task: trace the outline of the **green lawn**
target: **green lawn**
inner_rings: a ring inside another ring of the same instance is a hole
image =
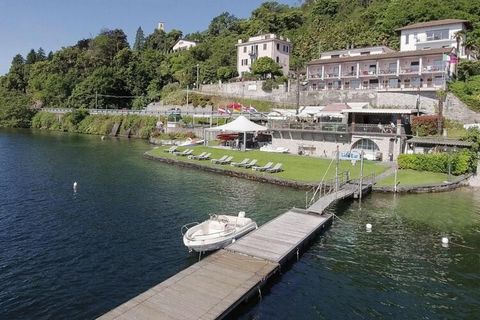
[[[431,184],[439,184],[443,182],[448,180],[448,174],[431,172],[411,170],[409,169],[405,169],[403,170],[399,170],[397,176],[397,182],[400,182],[398,186],[417,186]],[[379,186],[394,186],[394,176],[393,174],[376,183]]]
[[[320,182],[332,160],[305,156],[263,152],[255,150],[243,152],[241,151],[221,149],[201,146],[187,147],[194,150],[194,154],[197,155],[204,151],[213,153],[211,158],[219,158],[225,155],[229,155],[234,156],[233,161],[239,162],[246,158],[258,160],[257,165],[264,165],[268,162],[283,163],[283,172],[273,174],[269,173],[258,173],[250,169],[237,168],[229,165],[224,167],[232,170],[236,170],[255,174],[266,175],[271,175],[283,179],[304,182]],[[176,156],[163,151],[168,147],[159,147],[148,152],[150,155],[170,158],[174,158],[179,160],[203,164],[209,166],[221,166],[213,164],[209,161],[190,160],[185,157]],[[388,168],[383,164],[371,161],[365,161],[364,166],[364,176],[368,175],[375,172],[376,176]],[[346,171],[350,171],[351,178],[359,177],[360,171],[360,164],[358,161],[354,167],[350,161],[340,161],[339,172]],[[325,178],[330,179],[335,176],[335,163],[332,164]],[[178,148],[181,151],[187,148]]]

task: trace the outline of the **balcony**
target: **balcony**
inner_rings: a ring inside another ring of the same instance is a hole
[[[379,71],[379,75],[396,75],[397,70],[395,69],[384,69]]]
[[[334,122],[319,122],[315,123],[311,122],[305,122],[290,120],[286,120],[284,121],[269,121],[268,125],[269,129],[274,130],[285,130],[319,132],[342,133],[346,133],[348,128],[346,124]]]
[[[399,128],[386,124],[348,124],[333,122],[321,122],[315,123],[290,120],[281,120],[279,121],[269,121],[268,126],[269,130],[286,131],[300,131],[324,133],[347,134],[368,134],[391,135],[397,135],[398,131],[402,135],[406,134],[403,125]]]

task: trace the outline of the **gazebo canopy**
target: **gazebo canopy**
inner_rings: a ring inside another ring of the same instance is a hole
[[[224,125],[219,126],[206,129],[206,130],[211,131],[237,132],[241,133],[252,132],[265,131],[269,129],[264,126],[259,125],[249,120],[243,116],[239,116],[233,121]]]

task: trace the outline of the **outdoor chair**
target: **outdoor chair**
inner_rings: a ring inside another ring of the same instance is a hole
[[[241,166],[241,167],[250,168],[254,166],[257,162],[257,159],[254,159],[249,162],[251,163],[247,163]]]
[[[201,157],[198,157],[198,160],[206,160],[210,159],[211,153],[208,153],[203,156]]]
[[[273,166],[273,162],[269,162],[264,166],[253,166],[252,169],[256,171],[265,171]]]
[[[173,146],[167,149],[164,149],[164,152],[172,153],[179,147],[175,146]]]
[[[197,156],[193,155],[189,155],[188,158],[191,159],[199,159],[207,154],[205,153],[207,152],[202,152],[201,154]]]
[[[266,169],[266,171],[271,173],[275,173],[283,171],[282,167],[282,163],[277,163],[274,167]]]
[[[251,160],[248,158],[243,159],[241,162],[234,162],[230,163],[231,166],[240,167],[248,163]]]
[[[179,151],[174,151],[173,153],[177,156],[184,156],[189,155],[194,151],[190,149],[185,149],[185,150],[181,152]]]
[[[230,156],[225,159],[225,160],[217,162],[219,164],[223,165],[228,164],[232,161],[233,157],[234,156]]]
[[[187,156],[192,155],[192,154],[194,150],[192,149],[189,150],[185,152],[180,154],[180,156]]]
[[[216,164],[220,162],[225,160],[225,158],[226,160],[228,156],[226,155],[222,156],[221,158],[217,159],[211,159],[211,162]]]

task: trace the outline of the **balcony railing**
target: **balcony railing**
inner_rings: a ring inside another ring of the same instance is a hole
[[[389,135],[396,135],[399,129],[400,134],[406,134],[403,125],[398,128],[389,124],[349,124],[330,122],[319,122],[315,123],[309,122],[301,122],[285,120],[286,121],[269,121],[268,126],[270,130],[281,130],[304,131],[341,134],[349,133],[356,134],[369,133]]]

